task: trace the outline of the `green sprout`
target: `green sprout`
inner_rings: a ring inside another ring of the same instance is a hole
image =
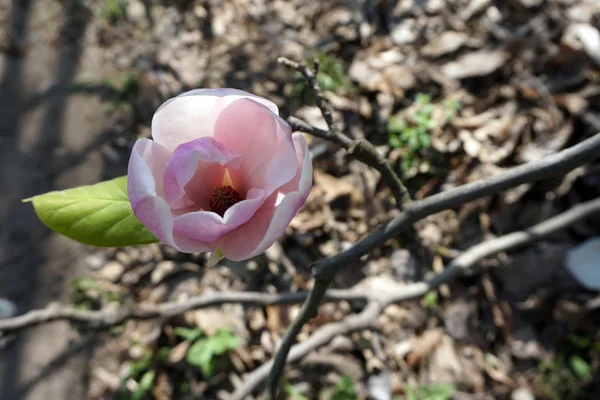
[[[453,386],[448,384],[433,384],[429,385],[425,385],[415,388],[407,387],[406,392],[406,400],[450,400],[454,394],[455,390]]]
[[[102,14],[103,18],[107,20],[110,24],[114,24],[125,17],[128,3],[128,0],[107,0],[104,8]]]
[[[103,303],[118,302],[122,302],[122,297],[120,294],[108,291],[102,289],[99,283],[93,279],[89,278],[74,278],[70,284],[70,295],[71,301],[76,308],[88,310],[97,310],[101,308]]]
[[[388,123],[388,142],[391,147],[396,148],[405,148],[405,153],[401,167],[404,173],[408,172],[411,168],[420,163],[423,157],[431,147],[431,132],[439,126],[431,118],[436,107],[431,103],[431,95],[420,93],[415,96],[415,101],[417,108],[415,115],[409,120],[404,120],[393,116]],[[460,108],[460,103],[455,100],[447,100],[444,104],[446,114],[445,123],[450,122],[457,114]]]
[[[426,294],[423,298],[423,304],[429,309],[433,309],[437,308],[438,304],[438,293],[435,291],[431,291]]]
[[[292,400],[309,400],[304,396],[302,395],[298,389],[289,383],[285,382],[287,383],[284,383],[284,390],[287,395]]]
[[[318,85],[322,90],[334,92],[347,90],[351,90],[353,86],[347,75],[347,67],[341,59],[323,52],[319,52],[314,57],[310,57],[308,65],[312,68],[317,60],[319,64],[319,69],[317,77],[317,81]],[[294,87],[292,97],[297,98],[301,97],[306,88],[306,81],[298,72],[295,75]]]
[[[355,391],[354,386],[352,379],[348,376],[344,376],[336,385],[331,400],[358,400],[358,398]]]
[[[139,400],[148,399],[154,384],[154,381],[156,373],[153,367],[153,362],[154,356],[152,351],[148,350],[147,349],[141,357],[130,364],[128,373],[126,377],[124,377],[120,387],[115,395],[115,400]],[[125,383],[130,379],[134,380],[137,384],[133,391],[129,390]]]
[[[577,396],[581,390],[581,386],[592,376],[592,368],[588,362],[578,355],[572,354],[567,356],[561,355],[557,356],[554,360],[541,363],[538,368],[541,375],[539,386],[542,392],[549,398],[553,400],[559,400],[565,398],[571,398]]]
[[[202,332],[193,330],[188,330],[184,331],[180,329],[175,333],[187,339],[194,341],[188,350],[186,357],[186,361],[190,364],[199,367],[205,377],[212,377],[214,373],[215,364],[215,358],[239,347],[239,342],[236,336],[230,330],[220,330],[213,336],[203,336]]]

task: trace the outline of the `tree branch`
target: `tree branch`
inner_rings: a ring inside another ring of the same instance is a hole
[[[383,304],[376,301],[370,301],[361,313],[348,316],[339,322],[328,324],[321,327],[316,331],[306,340],[293,346],[289,354],[288,362],[293,362],[297,361],[305,356],[313,350],[326,344],[334,337],[340,335],[345,335],[354,331],[366,329],[373,326],[377,317],[383,309]],[[243,384],[237,388],[231,396],[231,400],[243,400],[253,392],[264,380],[269,374],[273,366],[275,359],[272,359],[244,377]]]
[[[402,213],[388,222],[383,224],[372,233],[348,249],[341,252],[336,255],[315,263],[313,269],[316,281],[313,291],[304,304],[301,312],[286,333],[274,361],[267,387],[272,399],[276,397],[277,385],[284,368],[288,353],[302,327],[316,312],[322,298],[337,273],[343,266],[356,259],[400,233],[414,223],[428,216],[444,210],[456,207],[468,202],[526,183],[565,173],[600,156],[600,134],[596,134],[574,146],[538,160],[511,169],[503,173],[455,188],[409,204]]]
[[[123,307],[115,309],[89,310],[78,309],[73,307],[54,304],[43,309],[33,310],[18,316],[0,320],[0,332],[8,333],[45,323],[62,320],[83,324],[95,328],[108,327],[120,324],[128,319],[170,318],[181,314],[187,311],[230,303],[259,306],[291,304],[302,302],[308,297],[308,292],[276,294],[257,292],[218,292],[192,297],[184,301],[168,302],[157,305],[141,305],[133,307]],[[367,293],[356,290],[330,290],[325,295],[325,301],[356,300],[363,300],[367,298]]]
[[[453,260],[444,271],[427,281],[399,286],[398,290],[393,292],[370,292],[367,305],[360,314],[350,315],[341,321],[323,326],[305,341],[292,346],[286,361],[294,362],[307,355],[311,351],[328,343],[337,335],[346,335],[355,331],[373,327],[377,318],[388,305],[421,297],[441,285],[449,282],[467,270],[472,269],[480,261],[490,256],[538,241],[584,218],[596,213],[600,213],[600,198],[578,205],[567,211],[538,224],[526,230],[515,232],[496,238],[488,240],[472,247]],[[245,376],[243,383],[231,396],[231,400],[241,400],[252,393],[268,376],[270,386],[273,379],[273,373],[276,369],[281,348],[276,357]],[[306,303],[311,303],[310,296]]]
[[[391,191],[395,199],[397,207],[402,209],[412,201],[406,187],[387,161],[375,148],[370,142],[364,139],[352,139],[342,132],[337,125],[333,117],[333,111],[331,105],[324,95],[317,82],[318,63],[315,59],[315,69],[310,68],[306,63],[299,63],[280,56],[277,62],[296,71],[302,75],[314,93],[316,103],[327,124],[329,131],[317,128],[296,117],[291,117],[287,120],[294,130],[308,133],[337,144],[345,149],[358,160],[374,168],[381,174],[382,178]]]
[[[414,223],[431,215],[449,209],[454,208],[471,201],[498,193],[521,184],[536,181],[557,175],[561,175],[600,157],[600,133],[593,136],[571,147],[536,161],[530,162],[510,169],[500,174],[493,176],[433,195],[423,200],[411,203],[406,210],[391,220],[381,225],[373,232],[348,249],[343,251],[336,255],[315,263],[314,268],[316,276],[325,279],[331,279],[343,265],[360,257],[395,236]]]

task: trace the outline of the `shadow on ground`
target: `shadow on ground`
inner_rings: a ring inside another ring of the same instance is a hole
[[[84,93],[74,94],[71,88],[86,56],[85,37],[92,14],[77,1],[49,1],[17,0],[10,9],[10,23],[5,27],[10,45],[0,56],[0,296],[16,303],[20,312],[43,306],[52,301],[64,301],[71,276],[81,274],[81,259],[89,250],[83,246],[52,234],[40,223],[30,205],[21,203],[21,199],[44,192],[97,181],[105,175],[103,157],[97,150],[110,133],[103,130],[103,109],[98,98]],[[59,323],[37,328],[18,335],[0,354],[0,399],[81,399],[85,393],[85,366],[93,348],[91,340],[83,340],[65,324]],[[89,59],[87,64],[93,66],[95,60]]]

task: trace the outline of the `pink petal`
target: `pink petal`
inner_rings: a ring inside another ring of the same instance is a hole
[[[215,188],[221,185],[225,170],[223,167],[227,165],[237,169],[240,163],[235,160],[241,155],[211,137],[202,137],[181,145],[176,148],[167,164],[164,176],[164,195],[171,208],[181,208],[193,205],[197,208],[208,208],[208,200],[210,195]],[[185,187],[194,178],[188,188]]]
[[[170,210],[165,200],[159,197],[149,196],[137,202],[133,209],[135,215],[144,225],[149,230],[162,242],[172,247],[177,248],[174,241],[172,232],[173,220]]]
[[[222,111],[215,125],[215,138],[232,149],[242,154],[239,180],[245,185],[243,189],[256,188],[264,188],[267,197],[277,188],[290,181],[296,173],[296,158],[289,125],[267,108],[253,101],[246,99],[240,99],[233,102]]]
[[[163,192],[163,178],[166,165],[172,153],[160,145],[148,139],[142,139],[137,140],[133,148],[128,167],[128,191],[129,199],[132,205],[148,196],[162,196]]]
[[[215,122],[222,110],[232,102],[241,98],[248,98],[265,106],[278,116],[278,109],[276,105],[267,99],[236,89],[197,89],[183,93],[176,97],[168,100],[160,106],[154,115],[152,122],[152,136],[155,141],[172,151],[181,144],[191,141],[200,137],[213,136]]]
[[[297,156],[297,174],[292,180],[280,188],[269,197],[255,214],[253,218],[243,225],[224,236],[219,246],[226,258],[235,261],[244,260],[255,256],[263,252],[274,243],[276,239],[284,233],[286,228],[297,212],[304,203],[310,192],[312,185],[312,165],[305,138],[299,134],[293,134],[293,140]]]
[[[206,243],[216,242],[229,232],[250,220],[255,213],[261,206],[265,199],[263,189],[250,189],[247,194],[246,199],[235,204],[225,212],[223,218],[214,212],[206,211],[198,211],[184,214],[174,218],[174,226],[173,231],[175,235],[191,240]]]

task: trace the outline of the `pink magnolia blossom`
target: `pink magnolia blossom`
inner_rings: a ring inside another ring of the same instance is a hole
[[[264,252],[280,236],[307,198],[312,186],[312,166],[305,139],[301,134],[291,134],[290,126],[279,116],[277,106],[267,99],[237,89],[199,89],[184,93],[165,102],[156,112],[152,121],[152,139],[138,139],[133,148],[128,169],[128,194],[135,216],[162,242],[184,253],[211,252],[211,264],[223,257],[237,261],[247,259]]]

